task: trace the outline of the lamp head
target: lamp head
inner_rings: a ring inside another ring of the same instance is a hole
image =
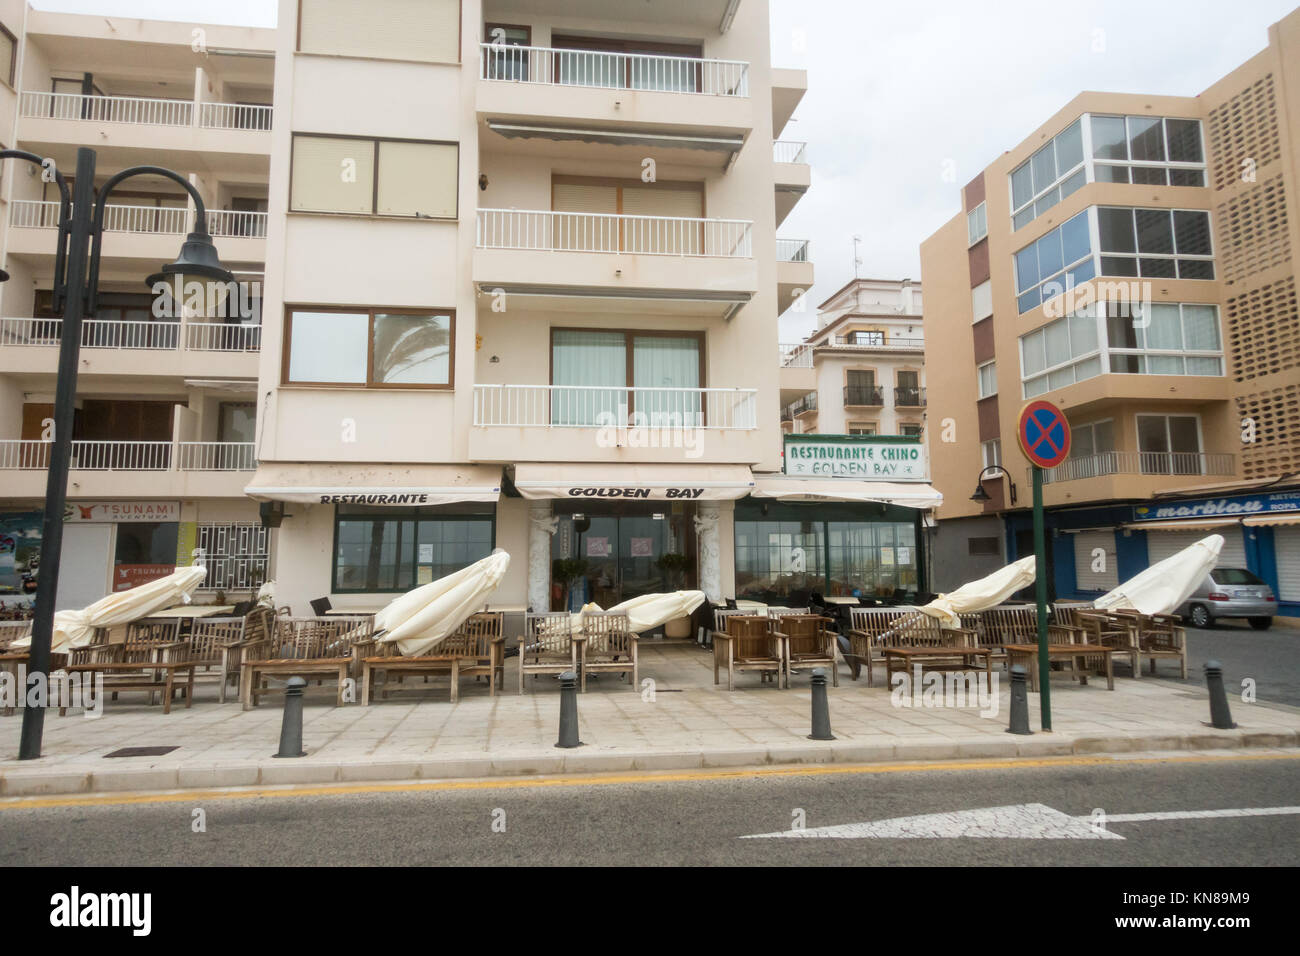
[[[970,497],[970,501],[981,502],[986,502],[990,500],[990,497],[983,487],[982,479],[975,491]]]
[[[179,277],[183,280],[190,277],[224,283],[232,282],[234,278],[232,273],[223,266],[210,236],[206,231],[188,234],[176,261],[162,267],[160,272],[149,277],[145,282],[152,289],[160,282],[169,282]]]

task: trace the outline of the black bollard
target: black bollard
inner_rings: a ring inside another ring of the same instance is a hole
[[[812,732],[808,739],[819,740],[836,740],[831,731],[828,703],[826,671],[822,668],[815,668],[812,672],[811,680],[812,688]]]
[[[297,676],[288,679],[285,695],[280,739],[279,752],[273,756],[277,758],[301,757],[306,755],[302,748],[303,696],[307,681]]]
[[[1018,664],[1011,667],[1010,722],[1007,732],[1020,735],[1032,735],[1029,725],[1027,691],[1027,679],[1026,668],[1022,665]]]
[[[1238,727],[1232,720],[1223,680],[1221,663],[1216,660],[1210,660],[1204,666],[1204,671],[1208,687],[1211,719],[1210,724],[1214,729],[1232,729]]]
[[[577,674],[572,671],[566,671],[560,675],[561,692],[559,738],[556,747],[569,749],[582,746],[578,733],[577,704]]]

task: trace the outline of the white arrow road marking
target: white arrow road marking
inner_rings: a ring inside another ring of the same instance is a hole
[[[1249,808],[1195,811],[1176,811],[1109,815],[1096,827],[1092,815],[1072,816],[1041,804],[1025,804],[894,818],[878,821],[749,835],[740,838],[824,838],[847,839],[878,838],[951,838],[1124,840],[1123,836],[1104,829],[1107,824],[1139,821],[1300,814],[1300,807]]]

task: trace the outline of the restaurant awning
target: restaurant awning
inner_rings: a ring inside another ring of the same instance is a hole
[[[1164,520],[1131,522],[1120,526],[1125,529],[1153,531],[1151,530],[1190,531],[1211,530],[1239,524],[1242,519],[1235,517],[1223,517],[1219,518],[1195,518],[1175,520]]]
[[[514,485],[524,498],[536,499],[681,500],[724,500],[741,498],[750,493],[755,483],[748,467],[741,465],[593,463],[546,464],[517,464]]]
[[[833,478],[801,478],[785,476],[756,476],[753,498],[773,498],[785,501],[831,501],[884,503],[922,509],[934,508],[942,505],[943,497],[938,490],[925,483],[888,482]]]
[[[461,502],[496,502],[500,495],[501,473],[500,466],[443,464],[398,464],[261,462],[244,492],[255,500],[315,504],[355,504],[403,507],[438,505]]]
[[[1281,526],[1300,525],[1300,513],[1276,513],[1251,516],[1244,519],[1242,523],[1247,526],[1257,527],[1262,526]]]

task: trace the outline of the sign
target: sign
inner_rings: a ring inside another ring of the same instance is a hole
[[[181,513],[180,503],[176,501],[130,501],[84,502],[69,501],[65,507],[64,520],[71,523],[86,522],[168,522],[179,521]]]
[[[125,591],[144,583],[171,575],[176,570],[176,566],[164,564],[119,564],[114,566],[113,577],[113,592]]]
[[[589,557],[610,557],[610,545],[608,537],[588,537],[586,540],[586,555]]]
[[[1164,502],[1133,507],[1135,521],[1187,518],[1226,517],[1272,514],[1284,514],[1300,512],[1300,492],[1280,492],[1271,494],[1261,494],[1199,499],[1176,502]]]
[[[1023,452],[1032,463],[1041,468],[1054,468],[1068,458],[1071,442],[1070,426],[1063,412],[1051,402],[1040,400],[1028,404],[1021,412],[1017,429],[1017,435]]]
[[[420,543],[418,550],[418,564],[432,564],[434,557],[434,547],[432,543]]]
[[[37,584],[37,573],[40,563],[43,516],[41,512],[0,513],[0,600],[11,602],[18,598],[34,595]]]
[[[918,481],[928,481],[928,458],[926,448],[919,438],[908,436],[869,436],[785,435],[784,440],[784,474],[793,476]]]
[[[630,540],[630,549],[629,553],[631,557],[653,557],[653,547],[654,539],[647,537],[632,537]]]

